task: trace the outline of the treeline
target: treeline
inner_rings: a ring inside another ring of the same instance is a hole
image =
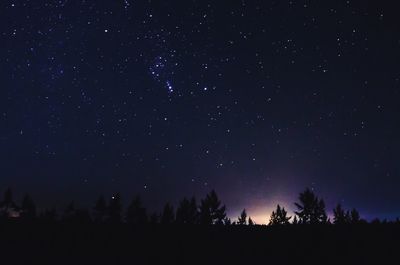
[[[14,202],[11,189],[7,189],[0,204],[0,221],[37,222],[58,222],[79,224],[83,223],[108,223],[112,224],[123,223],[138,225],[157,224],[170,225],[174,224],[183,225],[256,225],[244,208],[237,220],[232,220],[226,216],[226,206],[222,204],[216,192],[212,191],[198,203],[195,197],[182,199],[176,209],[168,202],[160,213],[149,213],[144,206],[140,197],[136,196],[124,210],[119,192],[108,201],[103,196],[99,196],[92,209],[81,209],[76,207],[74,202],[69,203],[63,210],[49,209],[38,212],[33,199],[28,195],[24,196],[20,205]],[[333,219],[328,218],[324,201],[320,198],[309,188],[299,194],[298,201],[294,203],[297,209],[293,216],[289,216],[285,208],[278,204],[267,223],[272,226],[297,225],[314,225],[333,224],[337,225],[368,224],[366,220],[360,218],[360,214],[356,209],[346,210],[339,204],[333,209]],[[374,219],[371,223],[375,224],[386,223],[394,223],[384,220]],[[400,224],[400,220],[396,219],[395,223]]]

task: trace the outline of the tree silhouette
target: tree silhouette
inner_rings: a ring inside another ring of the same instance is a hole
[[[170,224],[174,223],[175,219],[175,216],[173,207],[168,202],[164,207],[161,217],[161,224]]]
[[[244,211],[242,211],[240,216],[238,218],[237,224],[240,225],[247,225],[247,214],[245,209],[242,210]]]
[[[314,193],[314,192],[307,188],[304,192],[300,193],[299,198],[300,203],[295,203],[295,206],[299,209],[295,213],[299,218],[299,224],[322,224],[327,222],[327,215],[325,209],[325,204],[323,200],[318,198]]]
[[[299,222],[296,215],[295,215],[292,222],[293,225],[298,225],[299,223]]]
[[[333,209],[334,217],[333,223],[336,224],[341,225],[350,223],[350,219],[349,212],[345,212],[340,203]]]
[[[272,212],[271,216],[270,217],[269,225],[286,225],[290,224],[289,220],[292,218],[287,216],[287,212],[284,207],[280,207],[280,206],[278,203],[276,210]]]
[[[27,193],[23,198],[21,206],[21,219],[25,221],[33,221],[36,217],[36,207],[31,197],[30,197]]]
[[[199,222],[199,208],[197,204],[196,198],[195,197],[191,197],[193,198],[190,201],[190,205],[189,209],[190,209],[188,213],[188,224],[198,224]]]
[[[375,225],[380,225],[381,224],[381,220],[378,218],[374,218],[370,223],[370,224]]]
[[[339,203],[334,209],[333,211],[334,215],[334,224],[340,224],[338,225],[347,224],[359,224],[361,221],[360,216],[357,210],[353,208],[351,211],[344,211]]]
[[[121,197],[119,193],[115,194],[117,195],[112,196],[109,204],[108,211],[108,221],[112,223],[117,223],[121,222],[121,216],[122,208]]]
[[[16,217],[17,212],[14,212],[18,210],[18,209],[17,205],[14,203],[12,194],[12,190],[9,188],[5,191],[3,200],[0,204],[0,210],[1,208],[0,215],[3,218]]]
[[[226,217],[225,217],[223,221],[223,224],[227,226],[233,225],[232,224],[232,222],[230,218]]]
[[[73,201],[67,205],[67,206],[64,211],[64,213],[62,217],[62,220],[66,222],[72,222],[74,220],[75,216],[75,205]]]
[[[218,198],[217,193],[213,190],[208,194],[207,193],[206,198],[201,201],[200,210],[200,223],[204,225],[210,225],[217,224],[222,225],[226,215],[225,210],[226,212],[226,208],[225,206],[221,206],[221,202]]]
[[[247,214],[246,209],[243,209],[237,221],[232,222],[226,215],[226,209],[219,199],[215,191],[213,189],[202,201],[199,208],[194,197],[191,199],[183,198],[179,205],[175,215],[173,206],[167,202],[160,215],[156,214],[148,216],[139,196],[135,197],[129,205],[124,220],[121,215],[122,207],[120,194],[118,193],[110,199],[108,206],[103,196],[99,197],[93,209],[93,220],[98,223],[106,221],[113,223],[119,223],[125,221],[131,224],[155,224],[159,223],[164,224],[192,224],[215,225],[255,225],[253,221]],[[295,203],[297,210],[293,219],[292,224],[329,224],[331,223],[326,214],[324,201],[316,196],[310,189],[306,189],[305,191],[299,194],[299,202]],[[3,218],[16,218],[20,217],[22,221],[31,221],[36,219],[36,207],[30,196],[26,194],[23,198],[20,208],[14,203],[11,189],[7,189],[0,204],[0,213]],[[368,223],[361,219],[358,211],[353,208],[350,212],[343,209],[341,204],[337,204],[333,211],[333,224],[353,224]],[[84,209],[76,209],[73,201],[67,205],[59,221],[78,223],[87,223],[92,222],[92,219],[88,211]],[[278,204],[276,209],[271,213],[269,225],[285,225],[290,224],[291,219],[286,210]],[[42,211],[36,221],[53,222],[57,220],[57,211],[54,209]],[[398,223],[400,222],[384,221],[377,220],[370,222],[383,224],[388,223]]]
[[[143,224],[147,223],[148,220],[146,210],[142,205],[142,204],[141,200],[139,196],[136,196],[129,205],[126,214],[126,219],[127,223],[134,224]]]
[[[176,222],[179,224],[196,224],[198,221],[198,214],[199,216],[197,204],[195,198],[193,197],[190,201],[186,198],[183,199],[180,203],[178,209],[177,207],[176,216]]]
[[[156,213],[152,213],[149,218],[149,220],[150,224],[154,225],[159,223],[160,216],[158,216],[160,215]]]
[[[76,209],[74,214],[73,221],[74,222],[80,224],[88,224],[92,222],[92,219],[88,210],[86,209]]]
[[[66,207],[63,214],[62,219],[63,222],[74,224],[84,224],[91,223],[92,221],[89,211],[86,209],[77,209],[75,205],[74,201],[71,201]]]
[[[39,217],[40,220],[45,223],[53,223],[57,221],[57,216],[58,218],[57,212],[58,211],[54,208],[50,209],[47,209],[42,212]]]
[[[93,217],[95,222],[99,223],[104,222],[107,216],[107,205],[104,196],[100,196],[96,202],[94,207],[93,210]]]
[[[359,224],[361,221],[359,213],[355,208],[353,208],[350,213],[350,223],[353,224]]]
[[[251,217],[249,217],[248,220],[248,225],[250,226],[255,225],[255,224]]]

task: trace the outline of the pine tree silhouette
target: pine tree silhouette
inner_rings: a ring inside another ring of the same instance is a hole
[[[249,217],[248,220],[248,225],[251,226],[255,225],[255,224],[251,217]]]
[[[153,225],[158,224],[159,222],[160,217],[159,214],[156,213],[152,213],[149,218],[149,223]]]
[[[62,220],[66,222],[70,222],[74,221],[75,215],[75,205],[73,201],[66,206],[64,213],[62,217]]]
[[[292,224],[295,225],[299,224],[299,222],[296,215],[295,215],[293,219]]]
[[[336,224],[341,225],[350,223],[350,219],[349,212],[345,212],[340,203],[333,209],[334,217],[333,223]]]
[[[36,207],[31,197],[27,194],[23,197],[23,198],[21,206],[21,219],[24,221],[32,221],[36,219]]]
[[[225,226],[229,226],[232,225],[232,222],[230,218],[226,217],[225,216],[223,223]]]
[[[200,223],[204,225],[211,225],[215,224],[222,225],[226,215],[225,210],[226,212],[226,208],[225,206],[221,206],[221,202],[218,198],[217,193],[213,190],[208,194],[207,193],[206,198],[201,201],[200,210]]]
[[[122,218],[121,216],[122,208],[121,197],[119,193],[115,194],[117,195],[112,196],[109,203],[108,212],[108,221],[112,223],[117,223],[121,222]]]
[[[141,200],[139,196],[136,196],[129,205],[126,214],[126,219],[127,223],[134,224],[144,224],[148,222],[148,219],[146,210],[142,205],[142,204]]]
[[[165,224],[166,225],[174,223],[175,220],[175,216],[173,207],[168,203],[164,206],[164,208],[161,217],[161,224]]]
[[[86,209],[76,209],[74,214],[73,219],[72,221],[79,224],[87,224],[92,223],[92,219],[88,210]]]
[[[244,211],[242,211],[240,216],[238,218],[237,224],[240,225],[247,225],[247,214],[245,209],[242,210]]]
[[[325,209],[325,204],[323,200],[318,198],[314,193],[314,192],[307,188],[304,192],[300,193],[299,198],[300,203],[295,203],[295,206],[299,209],[295,213],[299,218],[299,223],[304,224],[323,224],[327,222],[327,215]]]
[[[186,198],[185,198],[181,201],[179,206],[176,212],[176,222],[179,224],[196,224],[198,221],[198,214],[199,216],[197,204],[195,198],[193,197],[190,201]]]
[[[50,208],[52,209],[46,209],[40,214],[39,218],[42,222],[47,223],[53,223],[57,221],[58,217],[57,210],[54,208]]]
[[[10,206],[14,203],[13,201],[13,197],[11,188],[9,188],[5,191],[4,196],[3,204],[6,205],[10,205]]]
[[[374,218],[370,223],[370,224],[375,225],[380,225],[381,224],[381,220],[378,218]]]
[[[350,223],[353,224],[359,224],[361,221],[359,213],[355,208],[353,208],[350,213]]]
[[[16,217],[17,211],[19,210],[18,206],[14,203],[13,198],[12,191],[9,187],[5,192],[3,201],[0,204],[0,217],[3,218]]]
[[[289,222],[291,218],[287,216],[287,212],[284,207],[280,207],[280,206],[278,203],[276,210],[272,212],[271,216],[270,217],[269,225],[287,225],[291,223]]]
[[[107,216],[107,205],[104,196],[100,196],[96,202],[94,207],[93,210],[93,218],[96,223],[101,223],[105,221]]]
[[[188,224],[198,224],[199,222],[199,208],[197,204],[196,198],[195,197],[191,197],[193,198],[190,201],[190,205],[189,209],[190,209],[188,213]]]

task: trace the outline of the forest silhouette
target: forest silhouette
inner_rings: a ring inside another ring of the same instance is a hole
[[[46,209],[39,211],[30,195],[25,195],[19,204],[14,201],[11,189],[7,189],[0,203],[0,244],[4,264],[190,264],[246,264],[261,261],[266,264],[397,264],[397,250],[399,246],[400,220],[391,221],[375,219],[369,222],[361,218],[359,212],[355,209],[346,210],[339,203],[334,207],[332,221],[328,216],[324,200],[316,195],[311,189],[307,189],[299,194],[298,201],[294,203],[296,210],[291,217],[285,208],[278,204],[272,213],[266,225],[257,225],[247,214],[246,209],[234,220],[227,217],[226,208],[214,190],[198,201],[195,197],[182,199],[176,207],[167,202],[160,213],[150,212],[145,208],[141,198],[137,195],[124,209],[121,199],[119,192],[108,200],[102,195],[96,200],[92,209],[77,208],[73,201],[63,209]]]

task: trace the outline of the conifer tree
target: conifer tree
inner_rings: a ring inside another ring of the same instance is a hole
[[[221,202],[218,197],[215,191],[213,190],[208,194],[207,193],[206,198],[201,201],[200,210],[200,223],[206,225],[210,225],[217,224],[222,225],[226,215],[225,210],[226,212],[226,208],[225,206],[221,206]]]
[[[104,196],[100,196],[96,202],[94,207],[93,210],[93,218],[95,222],[99,223],[104,222],[107,216],[107,204],[105,199]]]
[[[21,219],[25,221],[33,221],[36,217],[36,207],[31,197],[27,194],[26,194],[23,199],[22,201],[21,208]]]
[[[318,198],[311,189],[307,189],[303,192],[299,194],[299,203],[295,203],[295,205],[299,210],[294,213],[298,216],[300,224],[323,224],[327,222],[327,215],[325,209],[325,204],[323,200]]]
[[[128,207],[127,209],[126,216],[126,222],[130,224],[143,224],[147,223],[148,219],[146,209],[143,207],[142,202],[139,196],[136,196],[131,202]],[[158,223],[158,219],[157,217],[157,221]]]
[[[168,202],[164,207],[161,217],[161,224],[170,224],[174,223],[175,219],[175,216],[173,207]]]
[[[242,211],[240,216],[238,218],[237,224],[240,225],[247,225],[247,214],[245,209],[242,210],[244,211]]]
[[[280,206],[278,203],[276,210],[272,212],[271,216],[270,217],[269,225],[287,225],[291,222],[288,221],[292,218],[287,216],[287,212],[284,207],[280,207]]]
[[[108,212],[108,221],[112,223],[117,223],[121,222],[122,218],[121,217],[122,208],[121,197],[119,193],[115,194],[117,195],[112,196],[109,203]]]

